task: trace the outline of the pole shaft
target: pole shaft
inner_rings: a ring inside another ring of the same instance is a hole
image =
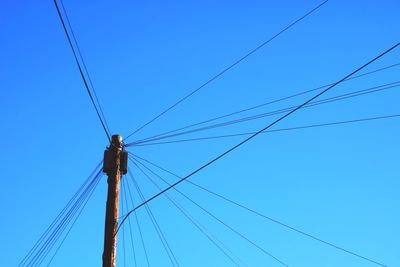
[[[105,230],[104,242],[103,261],[103,267],[116,267],[116,253],[117,237],[115,234],[118,228],[119,204],[119,197],[121,173],[120,169],[121,161],[122,146],[121,142],[122,138],[116,134],[112,138],[111,144],[108,150],[108,157],[104,158],[109,162],[105,163],[110,167],[106,170],[108,177],[108,190],[106,207]]]

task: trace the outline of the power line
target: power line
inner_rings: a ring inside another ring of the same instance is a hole
[[[74,217],[76,218],[77,211],[79,216],[82,210],[85,205],[87,199],[90,198],[91,194],[97,185],[102,175],[101,169],[100,171],[99,169],[94,177],[90,177],[90,181],[85,187],[83,191],[79,193],[76,197],[77,197],[67,204],[67,208],[63,210],[60,216],[58,216],[54,224],[52,224],[49,230],[45,232],[45,235],[39,241],[35,246],[33,250],[25,260],[18,265],[22,266],[26,264],[26,266],[39,266],[47,256],[50,252]],[[76,219],[72,224],[66,235],[68,235],[76,221]],[[59,248],[65,240],[65,237],[61,242],[55,253],[59,250]]]
[[[135,214],[135,220],[137,225],[141,240],[142,247],[144,252],[147,265],[147,267],[150,267],[150,264],[147,251],[144,240],[141,228],[140,226],[138,217],[136,213]],[[126,184],[128,189],[129,196],[133,207],[135,207],[132,195],[128,181]]]
[[[126,267],[126,257],[125,240],[125,228],[123,228],[122,231],[123,254],[123,267]],[[124,201],[123,196],[124,198],[124,192],[121,192],[121,210],[123,215],[124,213]],[[124,187],[122,187],[121,191],[125,190],[124,189]],[[123,180],[123,175],[122,178]]]
[[[78,59],[78,56],[73,45],[71,38],[68,32],[67,28],[60,10],[56,0],[53,1],[55,5],[65,33],[67,37],[68,41],[69,44],[74,56],[77,65],[82,79],[84,83],[86,89],[89,95],[91,101],[105,133],[109,141],[111,142],[110,134],[107,129],[105,119],[102,118],[98,107],[97,106],[95,102],[87,81],[83,72],[82,68]],[[72,31],[72,28],[69,29]]]
[[[298,107],[297,105],[288,107],[275,110],[244,117],[220,123],[193,129],[168,135],[162,136],[156,138],[133,142],[125,145],[126,147],[138,145],[165,139],[198,132],[223,127],[229,126],[235,124],[260,119],[265,117],[272,116],[284,113],[292,110]],[[369,94],[383,91],[399,87],[400,85],[400,81],[396,81],[382,85],[376,86],[369,88],[356,91],[335,96],[311,102],[304,106],[303,108],[307,108],[351,98]]]
[[[47,267],[49,267],[52,262],[56,256],[66,239],[74,226],[78,220],[81,214],[86,206],[92,195],[95,189],[100,181],[100,179],[98,179],[95,184],[93,188],[84,202],[78,214],[69,228],[67,232],[57,248],[49,262],[48,261]]]
[[[186,179],[186,182],[212,195],[243,209],[260,217],[276,224],[284,227],[290,230],[329,246],[346,253],[357,257],[375,264],[382,266],[387,266],[383,264],[376,261],[344,248],[322,239],[311,234],[305,232],[287,224],[259,212],[245,205],[224,196],[196,183]],[[157,164],[153,163],[148,160],[143,158],[136,155],[130,154],[137,158],[174,176],[178,178],[182,177],[162,167]]]
[[[137,267],[137,262],[136,257],[135,246],[133,240],[133,236],[131,222],[129,217],[128,221],[130,236],[131,240],[131,244],[133,256],[134,262],[134,266]],[[125,182],[125,179],[122,179],[122,192],[125,200],[125,204],[127,208],[128,211],[129,209],[127,198]]]
[[[393,46],[383,52],[377,56],[339,80],[332,85],[321,92],[312,97],[296,108],[290,111],[284,115],[275,120],[271,123],[261,129],[249,137],[245,138],[245,139],[224,152],[201,166],[184,177],[148,199],[140,204],[135,208],[128,212],[122,221],[120,225],[121,226],[129,215],[133,212],[156,198],[164,193],[168,191],[189,178],[200,171],[209,166],[223,157],[249,141],[263,132],[270,128],[284,119],[297,111],[320,96],[327,92],[353,75],[377,60],[396,48],[400,45],[400,42]]]
[[[291,23],[273,36],[256,47],[240,58],[232,64],[227,67],[208,80],[207,81],[184,97],[179,100],[175,103],[160,113],[152,119],[137,129],[126,137],[125,140],[126,140],[130,137],[138,132],[162,116],[166,113],[174,108],[178,105],[183,102],[209,84],[216,80],[224,74],[253,54],[259,50],[279,36],[288,30],[296,24],[310,15],[321,7],[330,0],[326,0],[321,3],[293,22]]]
[[[28,265],[31,266],[40,266],[41,264],[50,252],[65,230],[78,211],[82,206],[82,205],[89,196],[91,196],[91,192],[93,191],[99,180],[102,176],[101,171],[92,181],[82,194],[77,201],[68,212],[61,222],[55,229],[39,251],[31,261]]]
[[[65,16],[68,27],[70,30],[72,37],[73,40],[77,49],[78,54],[80,59],[82,63],[83,68],[85,72],[93,92],[93,95],[96,101],[99,108],[100,114],[101,114],[105,124],[106,128],[109,133],[111,132],[107,123],[104,113],[97,95],[96,91],[89,73],[84,59],[81,52],[78,42],[70,22],[68,14],[65,8],[62,0],[59,0],[63,11]]]
[[[200,209],[208,215],[214,219],[234,233],[251,244],[265,254],[270,257],[284,266],[288,266],[288,265],[278,258],[270,253],[250,239],[219,218],[215,215],[199,204],[193,200],[185,194],[176,188],[173,188],[173,189]],[[168,185],[171,185],[165,180],[157,175],[162,181]]]
[[[378,265],[386,267],[387,266],[383,264],[354,252],[351,251],[339,246],[327,241],[321,239],[313,235],[309,234],[305,232],[288,225],[282,222],[260,213],[237,202],[227,198],[210,190],[199,185],[189,180],[187,182],[209,193],[222,199],[246,210],[252,213],[279,225],[303,235],[313,239],[319,242],[334,248],[341,251],[352,255],[362,259]]]
[[[270,130],[262,132],[263,134],[267,133],[287,131],[304,129],[321,127],[338,125],[355,123],[371,121],[380,120],[391,119],[400,117],[400,114],[395,114],[391,115],[381,116],[376,117],[372,117],[357,119],[333,122],[316,124],[299,126]],[[185,142],[198,141],[209,140],[234,137],[250,135],[256,132],[246,132],[244,133],[240,133],[221,135],[201,137],[197,138],[193,138],[177,140],[158,142],[139,144],[134,146],[149,146],[154,145],[169,144]]]
[[[240,114],[241,113],[249,111],[263,107],[296,97],[312,92],[317,91],[332,85],[332,83],[331,83],[311,89],[303,91],[285,97],[277,98],[279,99],[272,100],[243,109],[215,117],[185,126],[172,130],[160,133],[147,138],[141,139],[132,143],[147,141],[147,140],[170,134],[180,131],[207,123],[208,123],[225,118]],[[385,67],[373,70],[369,72],[363,73],[359,75],[351,77],[345,80],[345,82],[369,75],[395,67],[400,66],[400,63],[396,63]]]
[[[217,244],[218,243],[214,240],[215,238],[216,237],[212,237],[205,228],[205,227],[193,218],[193,216],[189,215],[187,211],[181,206],[178,204],[166,193],[165,196],[189,221],[211,242],[233,263],[237,266],[240,266],[221,246]],[[131,160],[131,161],[150,182],[160,190],[162,190],[160,186],[151,179],[150,176],[145,173],[142,168],[140,168],[136,162],[141,163],[135,160]],[[222,245],[226,247],[220,240],[219,242],[223,244]],[[228,251],[230,249],[224,248]],[[143,166],[147,169],[146,166],[142,165]],[[229,253],[233,254],[232,252]]]
[[[95,168],[90,174],[84,182],[78,189],[59,213],[53,221],[46,229],[45,231],[40,237],[34,245],[28,252],[18,265],[18,267],[23,266],[26,262],[27,260],[41,243],[42,243],[43,240],[53,228],[59,221],[61,217],[63,217],[65,213],[69,208],[76,198],[85,187],[86,185],[92,178],[99,169],[102,163],[102,161],[100,161],[98,165]]]
[[[172,265],[173,266],[177,265],[178,267],[180,266],[172,250],[161,229],[150,208],[147,204],[145,207],[148,214],[159,238]],[[139,195],[143,202],[145,199],[140,189],[140,188],[134,178],[133,174],[128,170],[128,173]]]

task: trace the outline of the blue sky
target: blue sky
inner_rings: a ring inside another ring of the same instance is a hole
[[[52,1],[5,1],[0,4],[1,53],[0,78],[1,95],[0,116],[3,151],[1,155],[2,176],[0,188],[0,207],[3,213],[0,223],[2,243],[2,266],[16,266],[57,214],[102,158],[107,141],[86,92]],[[191,178],[195,182],[299,229],[390,266],[400,266],[399,167],[399,118],[265,134],[251,141]],[[127,135],[315,6],[319,1],[161,1],[140,2],[79,1],[64,0],[65,6],[112,133]],[[336,81],[399,41],[399,3],[395,1],[330,1],[323,7],[170,112],[128,140],[133,141]],[[290,266],[375,266],[368,262],[326,246],[257,217],[186,184],[181,184],[179,189]],[[181,266],[232,266],[231,262],[212,246],[166,198],[160,197],[149,204]],[[51,266],[97,266],[101,265],[106,189],[104,176]],[[302,110],[276,125],[275,129],[380,116],[399,114],[399,87]],[[131,152],[153,161],[183,176],[242,140],[242,137],[128,148]],[[280,265],[229,231],[172,190],[169,194],[249,266],[276,266]],[[400,66],[352,80],[336,87],[322,98],[331,97],[398,81]],[[152,266],[169,266],[168,259],[145,211],[139,209],[138,214]],[[276,116],[184,136],[189,138],[238,133],[258,130],[273,120]],[[300,104],[313,94],[308,94],[246,113],[233,118],[253,115]],[[364,69],[362,73],[400,63],[400,50],[396,50]],[[129,165],[145,195],[149,197],[157,191],[135,167]],[[119,243],[118,266],[123,266],[123,246]],[[144,266],[144,253],[138,248],[137,254],[139,266]],[[125,262],[132,262],[130,246],[126,245]],[[141,247],[136,228],[134,245]],[[171,182],[177,178],[165,176]],[[135,195],[136,204],[141,200]]]

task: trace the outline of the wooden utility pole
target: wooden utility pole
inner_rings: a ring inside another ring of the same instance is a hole
[[[110,146],[105,150],[104,155],[103,170],[108,176],[108,190],[106,208],[105,226],[104,245],[104,249],[102,258],[103,260],[103,267],[116,267],[116,253],[117,237],[116,233],[118,228],[119,198],[121,174],[125,174],[127,170],[127,153],[123,150],[122,137],[119,135],[113,135],[112,137]]]

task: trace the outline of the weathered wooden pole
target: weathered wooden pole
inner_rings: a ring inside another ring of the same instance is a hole
[[[104,245],[104,249],[102,258],[103,260],[103,267],[116,267],[116,257],[117,237],[116,233],[118,228],[119,198],[121,174],[125,174],[127,166],[127,153],[123,150],[122,137],[119,135],[113,135],[112,137],[110,146],[105,150],[104,155],[103,170],[108,176],[108,190],[106,208],[105,226]]]

